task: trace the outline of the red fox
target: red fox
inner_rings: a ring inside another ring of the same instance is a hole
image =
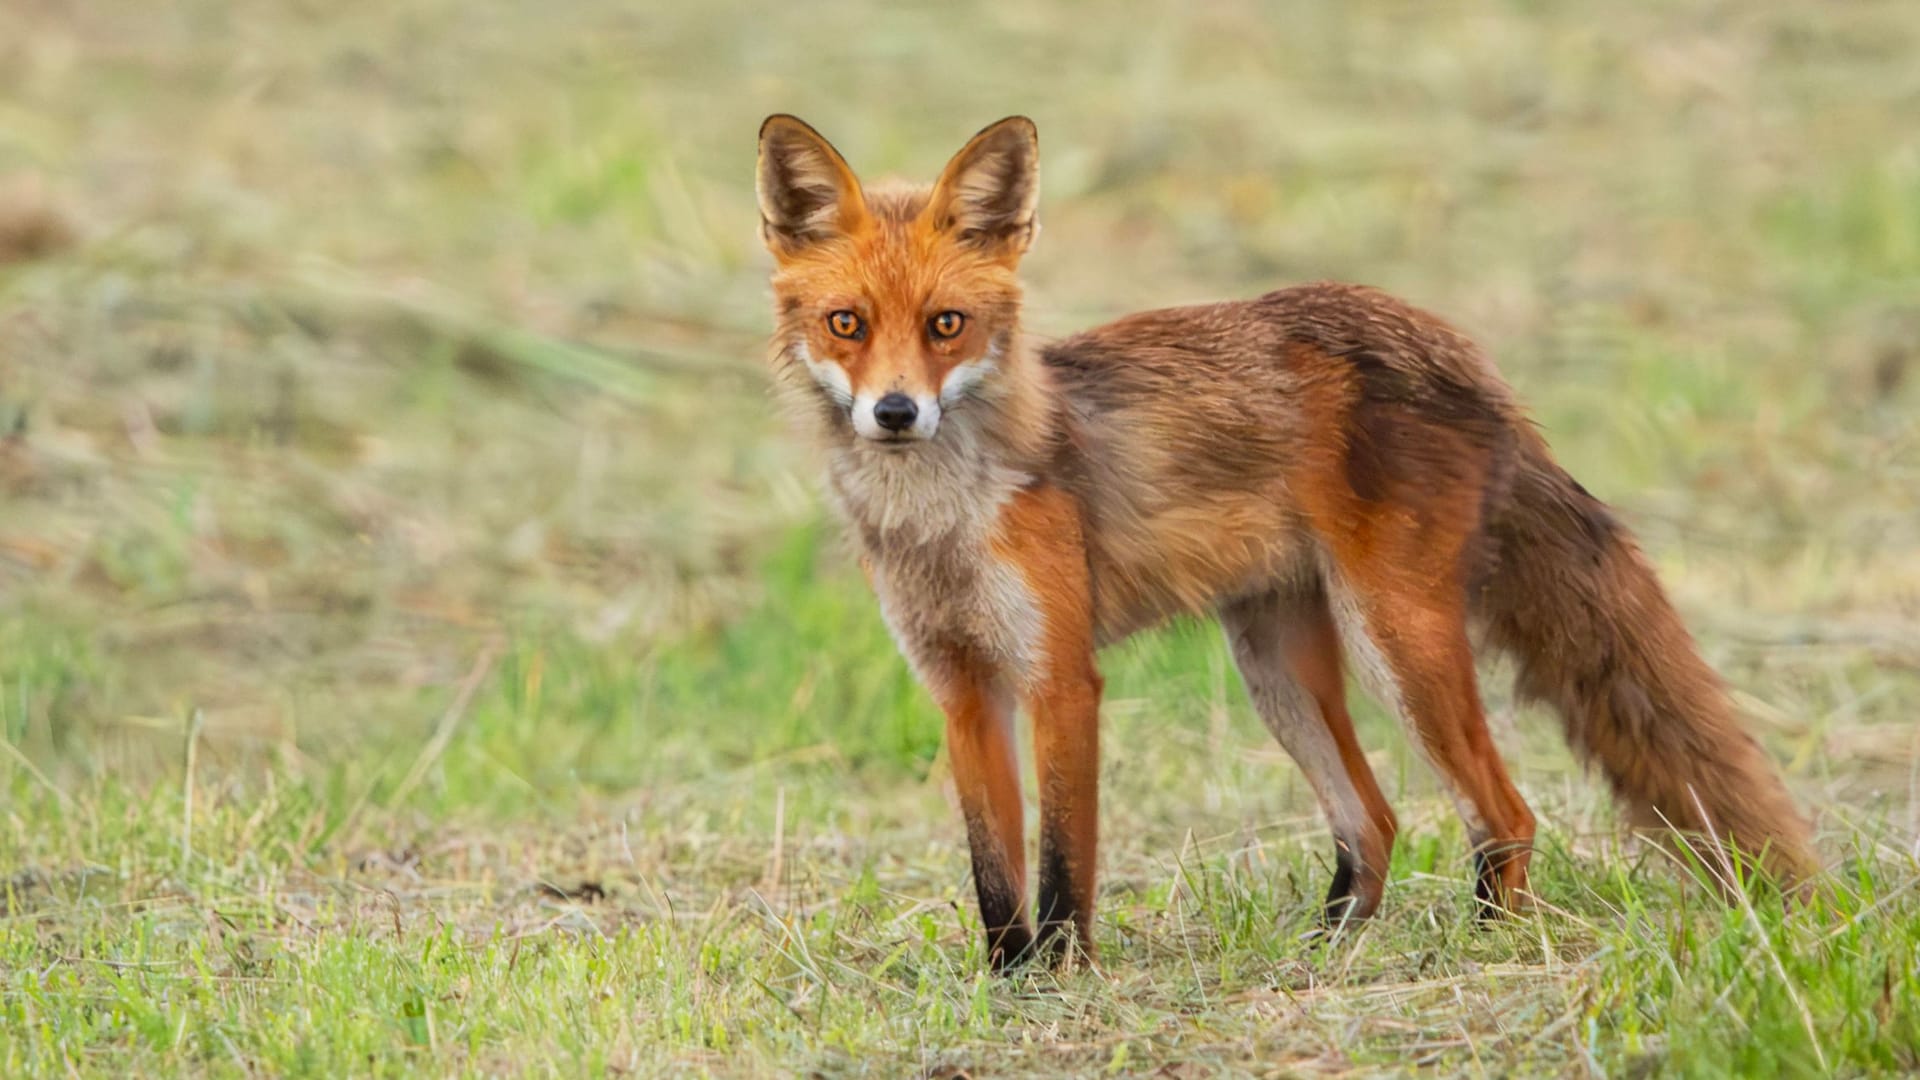
[[[1336,868],[1324,911],[1329,921],[1368,918],[1380,905],[1397,823],[1359,745],[1344,701],[1347,670],[1402,719],[1445,783],[1473,841],[1480,910],[1493,915],[1524,906],[1535,821],[1490,739],[1477,687],[1470,631],[1517,661],[1519,694],[1556,707],[1572,747],[1602,770],[1636,822],[1744,853],[1780,882],[1802,882],[1817,871],[1807,825],[1702,658],[1624,525],[1557,464],[1485,354],[1447,322],[1369,287],[1328,283],[1282,289],[1253,300],[1144,312],[1043,347],[1022,336],[1018,265],[1037,235],[1038,139],[1032,121],[1012,116],[979,132],[929,187],[863,186],[838,151],[803,121],[775,114],[760,129],[756,186],[777,314],[769,351],[777,386],[826,441],[831,494],[857,535],[882,614],[911,668],[940,706],[992,966],[1094,946],[1101,646],[1182,613],[1216,614],[1256,711],[1307,776],[1335,836]],[[1016,705],[1030,715],[1041,804],[1037,904],[1029,909],[1022,800],[1012,722]]]

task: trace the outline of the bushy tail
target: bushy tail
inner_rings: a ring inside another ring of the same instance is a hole
[[[1771,762],[1738,721],[1718,676],[1707,666],[1629,533],[1602,504],[1554,462],[1538,435],[1527,429],[1509,500],[1492,512],[1488,525],[1498,560],[1477,600],[1477,612],[1492,643],[1517,660],[1519,695],[1555,706],[1575,752],[1601,768],[1638,827],[1679,829],[1696,845],[1711,834],[1751,858],[1782,884],[1804,881],[1819,869],[1808,829]]]

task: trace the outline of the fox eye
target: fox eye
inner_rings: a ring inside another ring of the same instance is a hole
[[[864,322],[856,312],[842,309],[831,312],[827,318],[830,331],[837,337],[854,340],[862,339],[865,334]]]
[[[966,318],[962,313],[950,310],[938,313],[929,320],[929,330],[935,338],[945,340],[957,336],[965,325]]]

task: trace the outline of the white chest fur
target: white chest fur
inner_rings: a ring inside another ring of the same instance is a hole
[[[1019,569],[988,551],[957,549],[940,565],[930,565],[915,558],[874,561],[874,583],[882,614],[902,651],[923,681],[934,686],[952,675],[955,664],[984,667],[1021,686],[1038,666],[1043,617]]]
[[[929,445],[907,453],[859,454],[837,460],[831,473],[834,489],[866,552],[882,613],[901,650],[922,681],[935,689],[955,675],[955,664],[986,667],[1020,685],[1037,670],[1044,627],[1042,613],[1021,568],[996,550],[994,539],[1002,510],[1028,478],[977,455],[945,453]]]

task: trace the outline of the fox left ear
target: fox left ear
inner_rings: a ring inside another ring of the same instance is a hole
[[[1037,130],[1033,122],[1022,115],[1001,120],[978,133],[952,158],[938,179],[926,211],[937,229],[953,231],[961,241],[1015,258],[1027,251],[1037,230],[1036,211],[1039,191]]]

